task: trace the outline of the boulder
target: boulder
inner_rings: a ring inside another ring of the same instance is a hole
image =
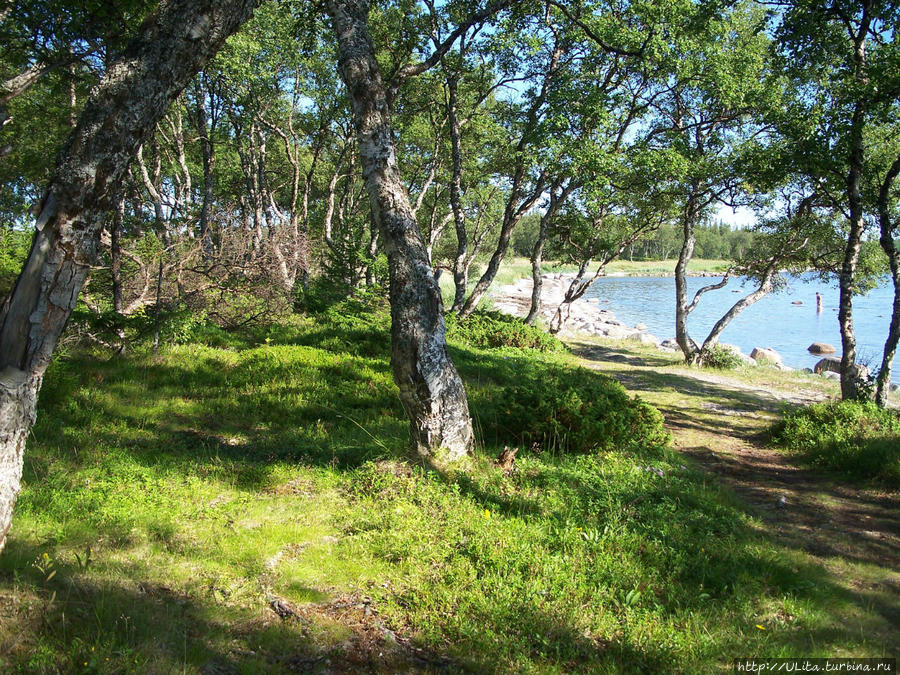
[[[672,349],[676,350],[680,349],[680,348],[676,340],[672,338],[664,340],[660,343],[660,347],[667,349]]]
[[[605,332],[608,337],[615,339],[622,339],[630,336],[633,331],[625,326],[616,324],[604,324]]]
[[[750,357],[758,361],[767,361],[778,366],[783,365],[783,360],[779,353],[773,349],[756,347],[750,352]]]
[[[831,354],[836,352],[836,348],[831,345],[826,343],[814,342],[808,348],[808,352],[815,354]]]
[[[896,392],[900,391],[900,385],[894,384],[893,383],[890,387],[890,389],[892,392]]]
[[[840,371],[841,359],[834,357],[825,357],[816,363],[813,370],[817,375],[825,372],[832,372],[839,373]]]
[[[635,330],[641,331],[645,331],[647,330],[647,326],[643,323],[639,323],[634,326]]]
[[[814,367],[814,372],[818,374],[823,374],[834,373],[839,375],[841,363],[841,359],[834,357],[825,357],[818,362]],[[854,364],[852,373],[856,379],[863,380],[868,379],[870,372],[866,366],[859,364]]]
[[[834,372],[830,371],[827,371],[821,374],[828,379],[838,380],[841,378],[840,377],[839,373]]]
[[[660,342],[659,338],[648,333],[642,332],[633,332],[627,336],[627,340],[635,341],[645,345],[651,345],[655,347],[659,346]]]

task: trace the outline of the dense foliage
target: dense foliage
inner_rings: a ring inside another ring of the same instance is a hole
[[[562,342],[542,329],[525,324],[521,319],[495,311],[478,311],[461,320],[452,315],[447,317],[448,338],[453,341],[475,347],[486,348],[509,347],[531,349],[543,352],[562,352],[565,348]]]

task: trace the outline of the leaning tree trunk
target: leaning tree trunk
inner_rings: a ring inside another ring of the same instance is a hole
[[[453,269],[455,293],[450,312],[457,313],[463,308],[468,284],[468,266],[467,261],[468,236],[461,195],[462,169],[461,131],[458,116],[458,77],[454,74],[448,78],[448,114],[451,142],[452,168],[450,184],[450,200],[457,242],[457,247]]]
[[[894,292],[892,311],[888,335],[884,346],[882,362],[876,382],[875,401],[881,407],[886,407],[890,388],[892,366],[900,337],[900,255],[894,241],[895,228],[891,219],[889,205],[890,193],[896,178],[900,173],[900,156],[893,163],[881,186],[878,201],[878,209],[880,229],[880,244],[889,260]]]
[[[701,360],[709,356],[715,348],[722,333],[733,320],[742,312],[770,293],[774,289],[773,280],[776,271],[773,267],[768,270],[755,291],[737,301],[716,323],[710,331],[700,351]]]
[[[77,126],[59,156],[36,221],[36,236],[27,260],[13,290],[0,312],[0,549],[4,546],[20,484],[25,440],[33,424],[39,388],[58,339],[69,318],[91,264],[96,260],[103,223],[121,190],[127,167],[147,132],[163,117],[169,106],[203,64],[250,15],[258,0],[176,0],[164,3],[144,25],[139,36],[109,68],[87,102]]]
[[[340,72],[348,90],[353,111],[364,178],[389,265],[392,326],[392,367],[403,405],[411,423],[410,431],[413,448],[426,460],[453,461],[467,454],[473,443],[473,434],[464,387],[447,353],[441,294],[429,264],[424,244],[399,172],[390,124],[388,99],[367,26],[368,0],[329,0],[327,5],[337,40]]]
[[[852,313],[852,302],[863,233],[865,229],[861,188],[864,153],[862,126],[865,112],[861,104],[856,107],[853,123],[853,145],[851,149],[850,166],[847,182],[847,191],[849,206],[849,231],[839,278],[839,310],[838,315],[842,346],[840,377],[842,398],[846,400],[857,399],[865,395],[860,388],[859,371],[855,364],[856,354],[856,341]]]
[[[533,283],[530,309],[524,321],[525,324],[533,325],[540,314],[542,307],[542,302],[541,298],[542,290],[542,274],[543,252],[549,231],[549,219],[545,216],[541,218],[538,236],[532,251],[531,257],[532,279]]]
[[[694,340],[690,337],[687,325],[687,321],[690,311],[687,296],[687,267],[692,257],[695,241],[694,227],[697,215],[696,205],[693,199],[688,200],[683,217],[683,240],[675,270],[676,302],[676,340],[688,364],[695,365],[699,362],[700,350]]]
[[[535,322],[541,311],[542,276],[541,271],[544,247],[550,232],[550,225],[556,214],[571,194],[578,186],[578,182],[571,178],[558,195],[556,191],[560,185],[556,181],[550,190],[550,199],[547,209],[541,217],[538,236],[530,257],[533,284],[530,309],[524,321],[527,324],[531,325]]]

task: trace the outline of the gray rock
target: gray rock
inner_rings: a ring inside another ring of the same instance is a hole
[[[643,323],[639,323],[634,326],[635,329],[639,331],[643,331],[647,330],[647,326]]]
[[[810,374],[813,374],[814,371],[810,368],[804,368],[803,367],[802,372]]]
[[[816,374],[820,374],[824,372],[831,372],[840,373],[840,366],[841,362],[839,358],[833,357],[825,357],[816,363],[813,370]]]
[[[890,389],[892,392],[896,392],[900,391],[900,385],[894,384],[893,383],[890,387]]]
[[[826,373],[834,373],[839,375],[840,371],[841,361],[838,357],[825,357],[815,364],[814,372],[819,374]],[[860,364],[854,364],[852,373],[855,378],[863,380],[868,378],[870,373],[868,368]]]
[[[750,354],[750,357],[758,361],[767,361],[775,365],[783,365],[783,360],[779,353],[774,350],[775,349],[755,347]]]
[[[660,342],[659,338],[648,333],[642,332],[634,332],[627,336],[627,340],[635,341],[645,345],[651,345],[655,347],[659,346]]]
[[[667,349],[671,349],[675,350],[679,349],[679,347],[676,340],[669,338],[661,342],[660,347]]]
[[[826,343],[814,342],[808,348],[808,352],[815,354],[831,354],[836,352],[836,348],[831,345]]]
[[[822,373],[823,377],[828,378],[826,379],[839,380],[840,378],[840,374],[832,371],[826,371]]]

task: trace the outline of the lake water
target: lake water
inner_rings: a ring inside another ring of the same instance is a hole
[[[826,342],[836,347],[839,357],[841,341],[837,317],[838,293],[837,284],[826,284],[808,274],[798,278],[791,278],[787,289],[767,296],[745,310],[725,329],[719,341],[736,345],[748,355],[754,347],[769,347],[779,352],[785,364],[794,368],[812,368],[821,357],[809,354],[807,347],[813,342]],[[605,277],[598,280],[585,296],[600,299],[600,306],[612,310],[618,319],[630,325],[645,323],[649,332],[662,339],[675,337],[675,282],[673,277]],[[855,296],[853,307],[854,328],[857,340],[857,361],[879,366],[890,319],[894,288],[888,283],[863,296]],[[701,343],[718,319],[741,297],[755,288],[741,279],[733,279],[722,289],[704,294],[688,321],[690,333],[696,342]],[[722,279],[711,277],[690,277],[688,281],[689,300],[697,289]],[[823,312],[816,312],[816,291],[823,296]],[[900,382],[900,364],[895,364],[892,381]]]

